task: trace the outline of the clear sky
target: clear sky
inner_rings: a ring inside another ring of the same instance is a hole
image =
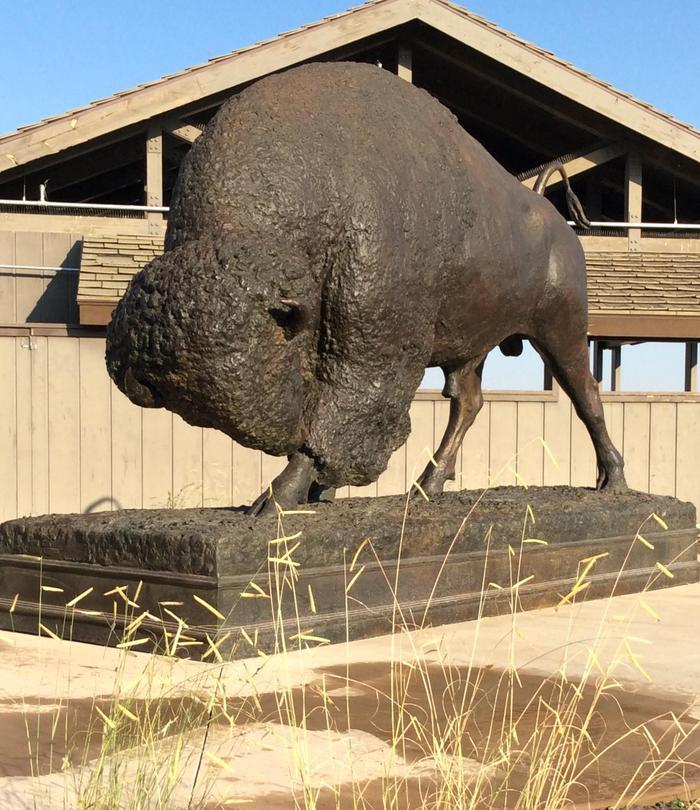
[[[0,133],[162,76],[349,7],[353,0],[205,0],[196,4],[188,0],[119,0],[27,0],[7,0],[2,5],[2,47],[0,51],[0,72],[5,90],[0,105]],[[575,4],[556,0],[466,0],[465,6],[619,87],[700,128],[700,94],[696,88],[700,72],[700,0],[611,0],[587,0]],[[532,378],[535,366],[532,361],[492,359],[485,383],[514,388],[521,377]],[[638,362],[637,372],[629,349],[630,365],[623,354],[623,378],[627,376],[626,386],[648,387],[640,376],[649,366],[649,359]],[[677,349],[652,355],[657,372],[670,366],[670,358],[679,356]],[[676,388],[678,373],[675,359],[668,378],[657,378],[657,385]]]
[[[2,47],[0,51],[0,72],[5,90],[0,107],[0,132],[4,132],[191,65],[347,8],[353,0],[208,0],[194,4],[189,0],[61,0],[6,0],[2,5]],[[700,95],[696,88],[700,70],[700,0],[611,0],[588,0],[573,4],[560,0],[467,0],[465,6],[621,88],[636,95],[700,127]]]

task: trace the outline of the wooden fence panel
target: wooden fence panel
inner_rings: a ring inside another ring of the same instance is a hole
[[[617,449],[622,452],[624,441],[624,403],[620,402],[608,402],[603,403],[606,424],[611,440]]]
[[[80,374],[79,340],[75,339],[49,339],[47,352],[48,364],[48,431],[49,459],[49,508],[51,512],[80,512],[81,444]]]
[[[543,484],[548,485],[568,485],[570,481],[571,435],[571,425],[573,410],[570,401],[560,392],[558,399],[554,401],[549,401],[544,404],[544,439],[546,446],[545,455],[543,463]]]
[[[648,491],[649,485],[649,457],[650,404],[645,402],[630,402],[625,404],[623,453],[625,460],[625,470],[627,481],[630,487],[644,491]]]
[[[111,415],[112,449],[111,455],[112,489],[111,495],[113,508],[141,508],[143,504],[142,465],[142,411],[134,405],[112,384],[110,388],[111,400]]]
[[[517,431],[517,402],[496,401],[490,403],[490,486],[497,486],[512,485],[516,483]]]
[[[16,295],[16,320],[21,323],[29,320],[38,321],[37,312],[45,287],[42,269],[24,269],[17,272]],[[43,237],[42,233],[18,232],[15,235],[15,263],[20,266],[39,267],[43,265]]]
[[[377,485],[378,495],[392,495],[403,494],[405,490],[406,466],[406,446],[405,444],[392,454],[389,460],[387,468],[378,480]]]
[[[585,426],[572,407],[571,414],[571,442],[569,454],[570,460],[570,482],[572,486],[580,486],[589,487],[595,485],[597,474],[595,452],[589,435]]]
[[[202,466],[203,460],[202,429],[187,424],[181,417],[173,415],[173,505],[179,508],[190,507],[201,507],[203,496],[203,483]]]
[[[168,506],[174,503],[173,464],[173,414],[163,409],[144,409],[142,414],[143,448],[142,471],[142,499],[144,508],[155,508]]]
[[[104,417],[110,413],[110,383],[104,372],[104,349],[102,342],[87,338],[78,339],[80,371],[79,386],[80,396],[80,511],[88,512],[109,510],[111,506],[111,439],[110,420]]]
[[[460,484],[460,488],[484,488],[488,483],[490,457],[489,459],[490,439],[490,403],[484,403],[473,424],[467,433],[461,449],[462,463],[462,472]]]
[[[700,471],[698,461],[700,457],[700,403],[696,402],[677,403],[677,456],[676,488],[675,495],[680,499],[693,502],[700,512]]]
[[[19,515],[32,514],[34,510],[32,499],[33,488],[32,451],[31,408],[19,407],[19,403],[32,402],[32,356],[37,349],[33,338],[29,336],[15,338],[16,357],[15,362],[16,375],[15,384],[15,394],[18,405],[16,413],[17,419],[17,456],[16,469],[17,491],[17,510]]]
[[[252,502],[260,493],[262,489],[262,462],[261,453],[242,446],[238,444],[233,444],[233,505],[239,505]]]
[[[228,506],[232,505],[233,467],[233,443],[229,437],[219,431],[203,430],[203,503],[204,507]]]
[[[525,482],[528,486],[542,486],[543,480],[544,451],[542,441],[544,434],[544,402],[517,402],[517,449],[516,468],[519,483]]]
[[[49,338],[32,336],[31,341],[34,348],[31,352],[32,366],[32,392],[29,407],[31,414],[32,501],[32,514],[44,514],[50,512],[50,497],[49,474],[50,463],[49,440],[49,367],[48,356]],[[100,354],[103,349],[102,343],[98,341]]]
[[[3,391],[0,397],[0,520],[7,520],[18,516],[17,499],[17,444],[16,353],[14,338],[1,338],[0,343],[0,376],[3,386]]]
[[[238,505],[251,502],[283,467],[286,459],[270,457],[235,444],[223,434],[190,426],[163,409],[143,411],[130,403],[109,380],[104,364],[104,339],[18,333],[14,331],[0,337],[0,374],[4,387],[0,402],[0,520],[24,514],[133,507]],[[516,473],[528,483],[593,485],[596,463],[589,436],[565,396],[487,394],[485,403],[466,438],[459,458],[456,487],[481,488],[490,485],[516,484]],[[624,452],[630,486],[689,499],[700,505],[700,397],[689,395],[606,394],[603,401],[612,441]],[[449,403],[439,396],[421,392],[411,406],[412,431],[406,444],[392,455],[386,472],[370,487],[344,487],[338,496],[403,493],[422,472],[440,440],[448,419]],[[553,463],[540,438],[557,461]]]
[[[74,268],[79,264],[80,234],[56,232],[0,231],[0,265],[11,265],[16,267],[0,267],[0,324],[41,323],[77,323],[77,272],[52,269],[64,267]]]
[[[664,495],[673,495],[676,490],[676,445],[677,427],[676,423],[677,405],[673,403],[656,402],[650,409],[649,473],[649,491]]]
[[[0,323],[12,324],[17,322],[16,311],[16,272],[6,267],[0,267]],[[15,265],[15,255],[14,232],[0,231],[0,265]]]

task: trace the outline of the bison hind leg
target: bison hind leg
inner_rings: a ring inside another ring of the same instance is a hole
[[[597,488],[613,492],[627,490],[624,474],[624,463],[621,455],[612,443],[606,427],[603,408],[600,397],[598,384],[590,372],[588,344],[584,318],[578,328],[571,326],[577,322],[565,306],[557,309],[557,315],[547,322],[547,328],[531,339],[533,345],[549,368],[554,377],[571,400],[577,414],[586,427],[595,449],[598,470]]]
[[[482,357],[451,370],[445,370],[445,384],[443,395],[451,400],[448,424],[438,449],[435,454],[416,483],[416,489],[427,497],[432,497],[441,493],[447,481],[455,479],[456,462],[465,434],[474,421],[483,404],[481,380],[485,358]]]

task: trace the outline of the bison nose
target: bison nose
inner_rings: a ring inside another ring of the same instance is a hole
[[[159,407],[159,403],[153,391],[146,385],[137,380],[131,368],[127,368],[126,372],[123,379],[124,392],[133,403],[142,407]]]

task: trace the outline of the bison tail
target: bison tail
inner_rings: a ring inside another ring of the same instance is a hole
[[[573,220],[577,226],[586,229],[590,228],[590,222],[579,199],[571,188],[568,176],[564,164],[560,161],[554,161],[542,169],[533,188],[536,193],[543,195],[547,183],[552,174],[558,172],[561,176],[566,188],[566,199],[569,212]]]

